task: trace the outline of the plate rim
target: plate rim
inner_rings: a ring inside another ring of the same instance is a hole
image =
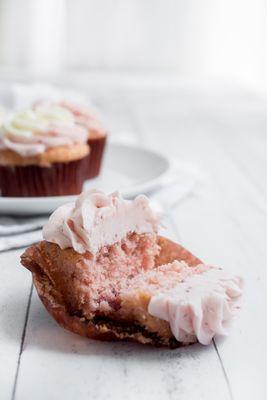
[[[120,191],[124,197],[129,198],[136,196],[139,193],[148,193],[163,185],[165,179],[170,173],[174,165],[174,161],[162,153],[146,147],[141,146],[137,144],[129,144],[117,141],[110,141],[108,145],[110,146],[126,148],[129,150],[137,151],[149,154],[159,158],[164,161],[166,166],[165,170],[155,177],[154,178],[128,188],[120,190]],[[64,203],[75,201],[78,195],[56,196],[27,197],[4,197],[0,196],[0,206],[3,206],[8,203],[11,207],[19,202],[21,205],[26,203],[30,205],[30,204],[38,202],[43,202],[45,201],[51,203],[58,201]],[[2,211],[0,208],[0,214],[5,213],[12,213],[12,211]],[[27,215],[23,211],[20,213],[16,213],[16,215]],[[38,214],[36,212],[32,212],[32,214],[29,211],[29,215]]]

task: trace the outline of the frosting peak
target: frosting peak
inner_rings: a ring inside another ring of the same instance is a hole
[[[44,239],[50,242],[57,243],[62,249],[72,247],[76,252],[82,253],[88,251],[95,255],[100,248],[107,245],[111,245],[125,238],[128,233],[151,233],[157,231],[157,217],[150,207],[148,199],[145,196],[141,195],[132,200],[126,200],[117,192],[107,195],[99,190],[91,190],[81,194],[77,199],[75,203],[69,203],[58,208],[51,216],[48,222],[44,227],[43,232]]]

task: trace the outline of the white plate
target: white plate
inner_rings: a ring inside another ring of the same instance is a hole
[[[171,164],[169,160],[164,156],[149,150],[134,146],[116,143],[108,144],[102,170],[104,172],[97,178],[90,180],[85,183],[85,188],[97,188],[108,192],[119,190],[125,198],[130,198],[140,193],[148,193],[162,185],[170,172]],[[51,197],[16,197],[0,197],[0,214],[25,215],[33,215],[50,213],[59,206],[67,202],[75,200],[76,196],[55,196]]]

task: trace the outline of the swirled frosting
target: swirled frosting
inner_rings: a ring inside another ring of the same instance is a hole
[[[169,322],[171,330],[176,339],[183,343],[191,343],[197,340],[204,345],[208,345],[216,334],[226,335],[228,333],[229,323],[239,307],[239,301],[242,291],[243,282],[241,278],[230,275],[220,269],[201,265],[197,269],[184,265],[184,274],[186,275],[183,281],[177,284],[174,288],[153,296],[150,301],[148,311],[151,315]],[[198,272],[192,275],[193,270]],[[186,268],[191,273],[187,274]]]
[[[82,253],[88,251],[95,255],[101,247],[113,244],[125,238],[128,233],[151,233],[157,231],[157,217],[149,206],[149,201],[145,196],[141,195],[132,200],[126,200],[117,192],[108,195],[98,190],[91,190],[81,194],[75,202],[64,205],[58,208],[51,216],[48,222],[44,227],[43,232],[44,239],[57,244],[63,249],[71,247],[77,252]]]
[[[86,129],[76,124],[72,113],[63,107],[55,105],[51,105],[39,104],[35,108],[16,112],[8,116],[4,122],[1,130],[0,143],[0,149],[9,149],[14,151],[23,156],[29,156],[42,153],[52,147],[65,146],[70,146],[76,143],[86,143],[88,135]]]
[[[77,104],[69,101],[64,100],[59,103],[62,107],[64,107],[72,113],[75,119],[76,123],[81,125],[88,129],[89,133],[89,139],[90,137],[90,132],[95,131],[93,132],[97,132],[101,134],[105,134],[106,132],[105,128],[103,126],[100,122],[100,119],[96,111],[91,107],[86,106],[81,104]]]

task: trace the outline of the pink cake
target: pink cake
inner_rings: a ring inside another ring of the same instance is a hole
[[[216,334],[227,334],[229,323],[239,306],[242,284],[242,279],[227,274],[220,269],[202,264],[198,259],[179,245],[159,236],[157,231],[158,219],[145,196],[139,196],[131,201],[125,200],[117,193],[107,195],[99,191],[91,190],[80,195],[76,202],[61,207],[53,213],[43,231],[45,240],[27,249],[22,256],[22,264],[32,272],[34,283],[39,295],[47,309],[62,326],[78,334],[101,340],[134,340],[139,342],[173,347],[198,341],[203,344],[208,344]]]

